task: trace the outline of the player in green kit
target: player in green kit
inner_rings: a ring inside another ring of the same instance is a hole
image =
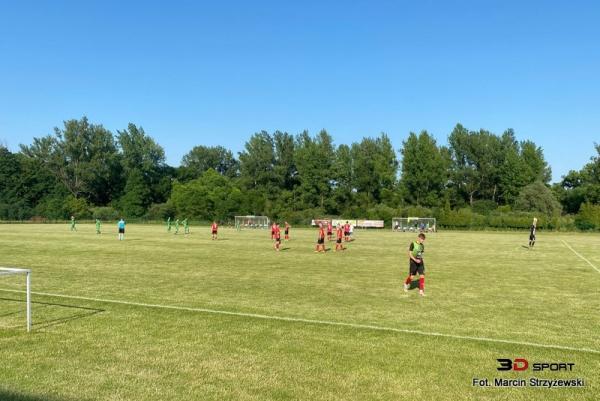
[[[96,234],[101,234],[101,223],[100,219],[96,219],[95,226],[96,224]]]
[[[167,222],[167,232],[170,232],[171,230],[171,219],[169,215]]]
[[[175,230],[174,234],[178,234],[179,230],[179,227],[180,223],[179,219],[176,219],[175,224]]]
[[[71,216],[70,229],[70,231],[75,231],[75,232],[77,231],[76,227],[76,223],[75,218],[74,216]]]
[[[419,276],[419,295],[424,296],[425,267],[423,259],[425,235],[424,233],[420,233],[415,241],[410,244],[408,252],[409,260],[409,275],[405,281],[404,286],[404,292],[408,291],[414,277],[418,272]]]
[[[184,234],[189,234],[190,232],[189,227],[188,220],[186,217],[183,221],[184,230]]]

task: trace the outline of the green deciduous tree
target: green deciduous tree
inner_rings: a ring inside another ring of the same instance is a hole
[[[180,173],[180,179],[186,181],[200,177],[207,170],[212,169],[221,174],[231,178],[238,176],[239,165],[238,161],[234,158],[233,153],[229,150],[221,146],[210,147],[201,145],[195,147],[182,158]]]
[[[150,188],[141,170],[134,168],[127,173],[127,181],[125,186],[124,193],[119,202],[120,208],[125,216],[130,217],[140,217],[144,215],[150,203]]]
[[[387,135],[383,133],[378,138],[365,138],[359,143],[353,143],[351,148],[353,180],[353,186],[357,192],[358,199],[361,199],[364,207],[369,207],[381,201],[383,192],[393,190],[397,180],[397,175],[398,163],[395,152]]]
[[[333,172],[332,168],[333,164],[334,150],[332,138],[327,132],[323,130],[313,139],[306,130],[296,138],[294,158],[297,169],[299,184],[296,191],[299,195],[299,201],[302,209],[318,207],[325,210],[328,205],[331,191],[331,184],[333,180]]]
[[[165,161],[165,154],[163,148],[159,145],[149,136],[145,132],[142,127],[138,128],[135,124],[129,123],[127,130],[117,131],[117,142],[121,152],[120,159],[124,176],[120,183],[125,182],[124,193],[120,203],[131,205],[136,204],[135,209],[128,208],[136,218],[140,216],[140,208],[146,209],[150,204],[163,202],[167,199],[170,188],[171,175]],[[128,194],[128,190],[135,187],[136,193],[132,195]],[[143,183],[146,189],[142,191],[140,187]],[[170,185],[168,189],[162,187],[166,184]],[[135,202],[131,202],[135,197]]]
[[[427,133],[427,131],[422,131],[418,136],[414,133],[410,133],[408,138],[403,142],[403,146],[401,150],[402,157],[401,170],[401,185],[402,191],[405,201],[410,204],[422,206],[439,206],[443,199],[443,192],[448,180],[448,162],[444,155],[442,150],[438,147],[434,138]]]
[[[530,212],[538,212],[548,216],[557,215],[561,214],[561,206],[554,194],[545,184],[540,181],[537,181],[524,187],[515,203],[515,209],[518,210]]]
[[[260,133],[256,133],[246,142],[244,151],[239,154],[240,166],[240,176],[242,184],[248,189],[258,189],[266,193],[274,191],[277,186],[277,175],[274,168],[275,162],[274,142],[272,136],[265,131],[261,131]]]
[[[200,178],[184,183],[174,182],[171,203],[176,207],[177,215],[183,218],[190,218],[207,220],[211,220],[215,219],[221,221],[230,219],[237,213],[245,212],[239,208],[242,201],[242,193],[240,189],[234,186],[229,178],[218,173],[215,170],[209,169]]]
[[[35,138],[31,146],[20,146],[23,153],[42,162],[75,198],[82,197],[95,204],[106,204],[112,199],[119,187],[120,165],[114,139],[111,133],[101,125],[91,124],[85,116],[80,120],[65,120],[63,129],[55,128],[55,134],[40,138]]]

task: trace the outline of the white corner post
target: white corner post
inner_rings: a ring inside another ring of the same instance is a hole
[[[26,311],[27,327],[27,331],[30,332],[31,330],[32,325],[31,310],[31,270],[26,271]]]
[[[14,268],[4,267],[0,267],[0,276],[5,275],[17,275],[22,274],[26,275],[26,317],[27,331],[30,332],[32,327],[32,322],[31,299],[31,270],[29,269]]]

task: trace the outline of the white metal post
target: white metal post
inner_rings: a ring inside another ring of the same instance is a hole
[[[31,293],[30,289],[31,281],[31,271],[28,271],[26,275],[26,305],[27,313],[26,311],[27,319],[27,331],[30,332],[31,330],[32,323],[31,314]]]

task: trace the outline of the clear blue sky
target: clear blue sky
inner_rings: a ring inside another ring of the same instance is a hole
[[[182,156],[195,145],[223,145],[238,153],[254,131],[282,129],[294,134],[306,129],[314,133],[325,127],[339,145],[387,132],[398,150],[409,131],[429,130],[443,145],[457,121],[471,129],[485,128],[497,133],[513,127],[519,139],[530,139],[543,147],[556,181],[570,169],[580,169],[594,153],[593,142],[600,142],[600,4],[593,1],[299,1],[197,1],[100,1],[24,1],[0,3],[0,140],[14,150],[38,136],[47,135],[64,120],[85,116],[115,132],[131,122],[140,125],[165,148],[168,163],[178,166]]]

